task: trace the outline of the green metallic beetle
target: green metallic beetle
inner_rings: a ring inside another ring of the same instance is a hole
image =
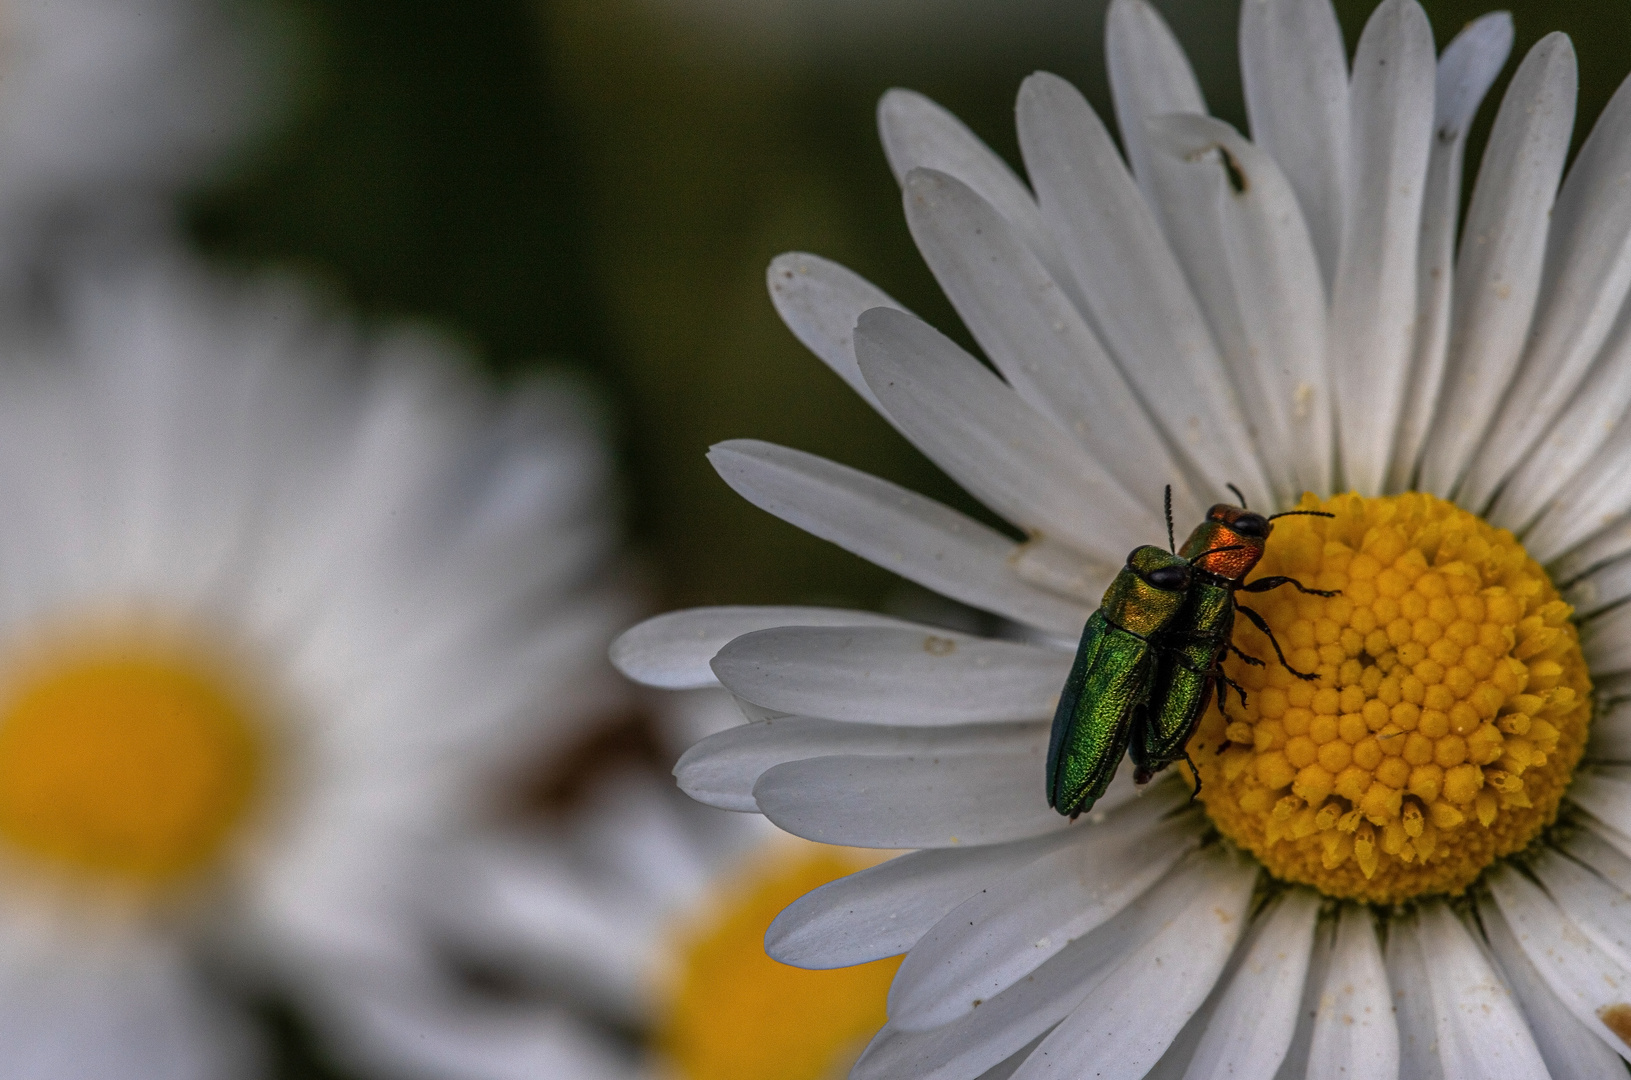
[[[1287,516],[1333,516],[1322,511],[1291,511],[1266,517],[1241,506],[1214,505],[1177,553],[1192,566],[1191,583],[1182,608],[1152,642],[1159,662],[1148,707],[1135,725],[1129,751],[1135,767],[1135,782],[1142,784],[1177,760],[1188,760],[1186,747],[1216,688],[1221,709],[1231,687],[1245,704],[1245,692],[1225,674],[1220,664],[1226,652],[1232,651],[1246,663],[1261,667],[1263,661],[1240,651],[1232,642],[1235,613],[1243,614],[1266,635],[1280,662],[1299,679],[1312,680],[1318,676],[1296,670],[1286,659],[1276,637],[1258,613],[1237,603],[1238,592],[1260,593],[1289,584],[1311,595],[1332,596],[1336,593],[1307,588],[1293,578],[1272,575],[1245,585],[1244,580],[1262,557],[1275,518]]]
[[[1130,744],[1137,722],[1148,706],[1158,666],[1152,638],[1172,621],[1183,605],[1192,580],[1189,560],[1152,545],[1134,549],[1105,593],[1101,605],[1088,620],[1055,713],[1047,762],[1047,795],[1049,806],[1074,819],[1104,794]]]

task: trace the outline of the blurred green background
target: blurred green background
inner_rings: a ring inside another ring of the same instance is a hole
[[[903,602],[902,587],[883,573],[748,506],[715,477],[703,458],[707,445],[727,437],[759,437],[822,453],[972,510],[969,503],[782,328],[764,292],[764,265],[779,251],[809,249],[850,265],[947,330],[956,321],[913,250],[874,130],[873,105],[888,86],[913,86],[951,108],[1010,161],[1018,162],[1011,107],[1020,79],[1043,68],[1081,84],[1103,115],[1110,116],[1101,42],[1104,0],[472,0],[291,0],[302,73],[292,118],[234,178],[194,199],[191,226],[206,249],[229,263],[290,265],[334,283],[346,300],[371,313],[433,318],[468,343],[505,379],[547,360],[588,372],[606,391],[626,481],[630,526],[667,606],[727,602],[830,602],[874,607]],[[1569,31],[1581,55],[1580,137],[1630,65],[1631,7],[1622,0],[1557,3],[1515,4],[1518,56],[1546,30]],[[1214,112],[1244,126],[1235,55],[1236,0],[1156,0],[1195,61]],[[1441,47],[1484,3],[1427,2]],[[1337,0],[1350,50],[1373,3]],[[1467,160],[1476,164],[1503,80],[1486,105]]]

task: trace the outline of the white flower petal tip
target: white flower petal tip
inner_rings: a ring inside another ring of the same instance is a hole
[[[1459,490],[1458,498],[1468,506],[1487,506],[1498,489],[1542,442],[1609,343],[1631,282],[1631,193],[1620,180],[1631,166],[1631,83],[1631,79],[1620,85],[1585,140],[1559,190],[1551,213],[1544,273],[1522,362]],[[1618,371],[1626,367],[1622,359],[1605,365]],[[1614,345],[1608,350],[1617,357],[1621,347]]]
[[[797,338],[878,411],[882,411],[860,373],[854,358],[852,334],[860,313],[872,307],[901,307],[892,298],[853,272],[832,261],[796,251],[775,257],[767,269],[767,287],[777,313]]]
[[[1468,129],[1481,101],[1506,61],[1511,45],[1511,21],[1500,12],[1474,21],[1460,32],[1440,57],[1436,78],[1435,135],[1430,153],[1423,200],[1417,286],[1418,306],[1414,356],[1387,481],[1388,491],[1404,490],[1415,484],[1423,445],[1432,430],[1448,357],[1453,291],[1457,273],[1471,268],[1471,259],[1457,266],[1454,243],[1461,198],[1463,157]]]
[[[1434,116],[1436,62],[1431,28],[1415,0],[1385,0],[1370,17],[1356,51],[1350,93],[1350,138],[1344,234],[1332,292],[1328,349],[1338,408],[1338,433],[1347,484],[1364,495],[1382,492],[1408,383],[1417,317],[1417,277],[1422,207]]]
[[[1536,45],[1519,65],[1498,112],[1470,206],[1455,270],[1453,311],[1436,422],[1425,440],[1420,481],[1422,488],[1448,496],[1465,472],[1519,362],[1540,287],[1550,215],[1536,211],[1552,206],[1572,131],[1577,77],[1573,48],[1565,35],[1551,34]],[[1462,97],[1494,77],[1494,56],[1482,71],[1463,74]],[[1445,190],[1439,211],[1447,238],[1457,198]],[[1458,137],[1464,138],[1467,119],[1456,125]]]
[[[1159,13],[1145,0],[1112,0],[1106,15],[1105,47],[1118,124],[1131,169],[1141,187],[1148,192],[1149,152],[1142,122],[1149,116],[1171,113],[1206,113],[1206,107],[1199,84],[1174,34]]]
[[[1120,564],[1126,552],[1164,528],[1149,499],[1135,499],[1122,489],[1093,458],[975,359],[923,321],[891,309],[872,309],[861,316],[855,335],[857,357],[869,385],[895,421],[921,451],[1002,516],[1030,532],[1050,535],[1102,560]],[[1069,500],[1058,497],[1065,490],[1073,493]]]
[[[1137,489],[1159,475],[1181,484],[1185,480],[1153,423],[1143,422],[1143,410],[1128,383],[1081,314],[1078,304],[997,210],[964,182],[937,170],[916,167],[905,177],[904,194],[906,217],[919,250],[984,352],[1019,396],[1100,461],[1124,488]]]
[[[1075,597],[1033,585],[1016,564],[1016,545],[1005,536],[963,514],[893,484],[806,453],[753,440],[734,440],[711,447],[708,457],[720,475],[738,493],[766,511],[940,594],[1057,635],[1076,636],[1092,610]]]
[[[1510,12],[1496,11],[1477,18],[1462,29],[1445,49],[1439,61],[1435,101],[1435,136],[1445,143],[1463,136],[1488,91],[1509,58],[1514,36],[1514,25]]]
[[[612,663],[631,680],[662,689],[678,690],[720,686],[709,664],[723,646],[739,635],[779,626],[894,626],[911,625],[895,619],[866,612],[810,607],[704,607],[666,613],[646,620],[621,634],[609,647]]]
[[[1240,4],[1240,65],[1253,143],[1279,163],[1296,195],[1321,267],[1321,280],[1328,291],[1332,284],[1343,230],[1350,120],[1347,62],[1341,30],[1329,0],[1260,0]]]
[[[986,201],[1006,220],[1031,251],[1063,282],[1059,255],[1043,223],[1033,194],[1010,167],[953,115],[921,94],[896,88],[885,93],[878,106],[878,126],[885,153],[897,181],[904,186],[912,169],[928,168],[956,177]]]

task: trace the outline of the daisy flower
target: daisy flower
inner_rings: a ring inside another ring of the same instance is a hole
[[[801,452],[749,440],[715,446],[710,457],[726,481],[756,505],[938,592],[1015,624],[1002,640],[834,609],[708,609],[666,615],[628,632],[613,654],[624,669],[657,686],[725,685],[753,721],[698,743],[675,770],[691,795],[824,843],[916,850],[810,893],[781,913],[766,937],[771,956],[816,969],[904,954],[882,1027],[853,1077],[1610,1076],[1630,1057],[1631,717],[1622,704],[1631,658],[1631,326],[1624,313],[1631,269],[1631,87],[1620,87],[1564,177],[1577,83],[1571,43],[1554,33],[1523,57],[1502,100],[1463,221],[1459,204],[1467,126],[1510,51],[1511,21],[1501,13],[1473,21],[1437,56],[1429,21],[1414,0],[1385,0],[1370,17],[1350,64],[1327,0],[1246,0],[1239,42],[1251,139],[1211,116],[1173,34],[1144,0],[1112,0],[1105,39],[1123,154],[1078,91],[1047,73],[1023,83],[1016,112],[1028,184],[931,101],[899,90],[882,99],[879,125],[915,240],[990,367],[852,273],[810,254],[779,257],[768,274],[774,302],[791,329],[934,462],[1024,536],[1022,540],[888,483]],[[1268,664],[1224,663],[1249,700],[1207,713],[1188,748],[1199,777],[1177,767],[1137,795],[1126,767],[1090,814],[1074,824],[1047,806],[1043,760],[1076,635],[1130,548],[1163,541],[1162,485],[1187,523],[1236,486],[1255,510],[1323,509],[1277,523],[1258,573],[1291,575],[1332,597],[1281,589],[1251,597],[1305,683],[1247,626],[1235,641]]]
[[[287,285],[222,286],[178,265],[155,264],[75,278],[60,290],[60,320],[8,336],[0,369],[0,665],[0,1076],[217,1078],[254,1072],[258,1047],[227,992],[349,996],[366,982],[430,980],[436,972],[416,881],[422,864],[479,829],[490,792],[619,701],[603,646],[631,607],[598,579],[614,530],[604,498],[608,464],[585,397],[568,384],[538,381],[501,404],[469,381],[441,343],[409,328],[368,336],[321,314]]]
[[[889,960],[831,971],[802,971],[766,957],[762,937],[779,910],[803,893],[879,861],[874,853],[829,847],[794,838],[759,817],[721,811],[690,801],[650,767],[607,762],[565,814],[506,835],[492,833],[462,849],[450,868],[443,930],[464,954],[530,999],[557,1002],[557,1013],[589,1032],[624,1032],[638,1045],[613,1073],[601,1061],[548,1073],[563,1080],[600,1080],[613,1075],[690,1080],[826,1080],[843,1074],[884,1019],[885,994],[898,962]],[[665,744],[698,730],[734,727],[742,720],[729,695],[717,688],[678,695],[658,705],[658,725]],[[495,1070],[492,1077],[539,1075]]]

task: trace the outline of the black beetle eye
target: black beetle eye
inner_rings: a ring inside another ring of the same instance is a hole
[[[1164,591],[1178,592],[1186,590],[1190,583],[1190,568],[1186,565],[1176,565],[1157,568],[1146,575],[1145,580],[1153,586]]]
[[[1267,520],[1261,515],[1249,512],[1240,515],[1231,525],[1232,530],[1241,536],[1251,538],[1265,538],[1268,534],[1270,526]]]

